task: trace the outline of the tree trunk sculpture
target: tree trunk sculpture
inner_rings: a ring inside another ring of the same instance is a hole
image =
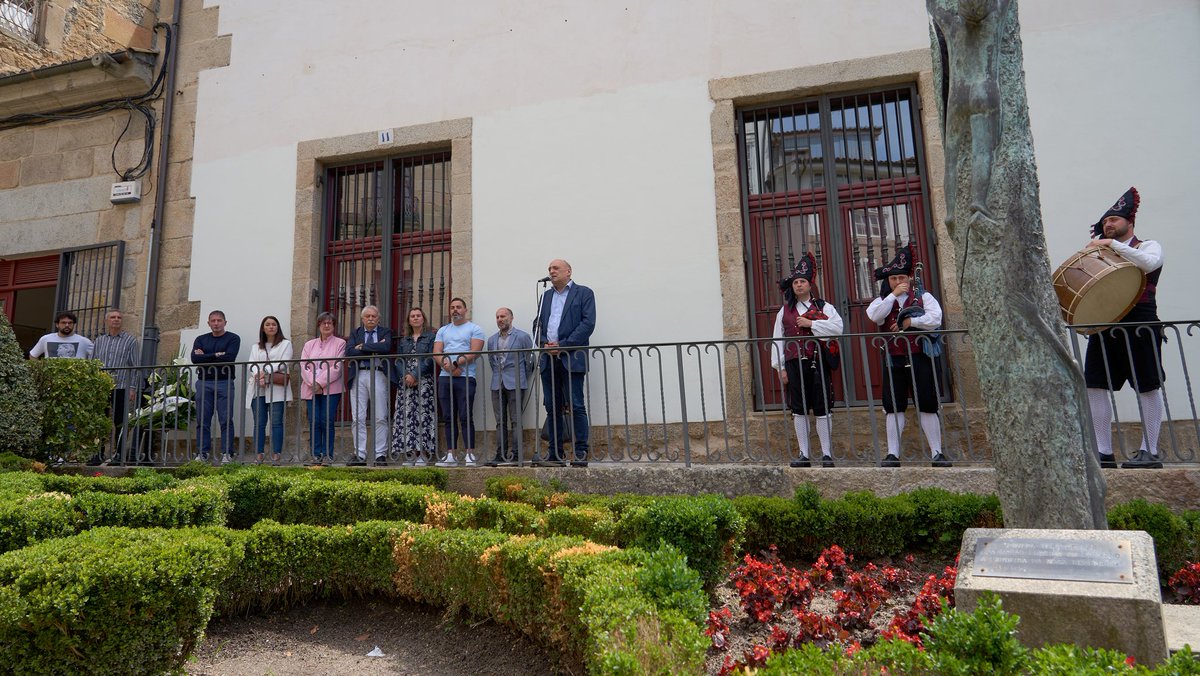
[[[1066,333],[1053,290],[1041,216],[1037,175],[1028,115],[1016,0],[926,0],[931,20],[934,72],[945,151],[947,225],[957,253],[961,296],[986,408],[999,494],[1006,526],[1021,528],[1105,529],[1104,484],[1091,435],[1082,375],[1065,342]]]

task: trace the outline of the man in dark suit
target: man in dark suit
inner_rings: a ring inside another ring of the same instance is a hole
[[[347,339],[346,388],[350,392],[356,458],[349,465],[365,465],[368,446],[374,448],[375,465],[386,464],[388,447],[389,396],[393,373],[388,355],[393,354],[393,331],[380,325],[380,313],[376,306],[368,305],[361,311],[362,325],[352,331]],[[373,439],[368,434],[368,414],[373,422]]]
[[[572,282],[572,267],[565,260],[555,259],[547,266],[552,287],[543,295],[538,322],[538,345],[550,349],[541,356],[539,364],[544,391],[544,402],[551,428],[547,459],[543,464],[565,466],[562,450],[563,437],[565,432],[562,410],[565,402],[570,401],[574,436],[574,459],[571,466],[586,467],[589,435],[588,418],[585,401],[585,381],[588,368],[588,353],[586,348],[596,323],[595,299],[592,289]]]

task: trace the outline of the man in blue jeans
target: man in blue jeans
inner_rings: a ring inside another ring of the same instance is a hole
[[[226,316],[221,310],[213,310],[207,318],[211,332],[197,337],[193,344],[192,363],[198,365],[196,394],[198,401],[200,414],[197,422],[199,458],[206,462],[209,458],[211,447],[211,419],[215,411],[221,430],[222,462],[231,462],[234,439],[232,420],[233,414],[233,389],[236,372],[232,363],[236,361],[240,346],[240,336],[225,330]]]
[[[534,465],[565,466],[562,447],[565,430],[562,410],[566,399],[570,401],[574,438],[574,458],[570,464],[575,467],[587,467],[589,424],[585,398],[585,385],[588,366],[587,346],[596,323],[595,299],[592,289],[572,282],[572,267],[565,260],[555,259],[547,266],[552,287],[546,290],[542,299],[538,324],[538,346],[550,349],[541,355],[539,366],[543,383],[544,401],[550,428],[547,459]]]

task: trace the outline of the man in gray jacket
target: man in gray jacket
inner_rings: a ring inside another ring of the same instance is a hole
[[[520,456],[523,407],[531,380],[534,357],[533,352],[511,352],[511,350],[530,350],[533,346],[531,335],[513,326],[513,314],[510,308],[502,307],[496,311],[496,323],[499,331],[488,338],[486,344],[491,372],[491,392],[493,407],[497,420],[497,444],[495,456],[487,466],[514,466]]]

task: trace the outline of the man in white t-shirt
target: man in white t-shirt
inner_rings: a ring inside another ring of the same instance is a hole
[[[456,297],[451,300],[449,307],[451,322],[439,329],[436,335],[433,350],[434,360],[441,370],[437,383],[438,404],[446,426],[447,454],[444,460],[435,464],[439,466],[452,466],[457,464],[456,453],[459,430],[463,438],[466,465],[473,466],[477,463],[474,453],[475,430],[472,411],[476,391],[475,362],[480,354],[461,354],[465,352],[479,352],[484,348],[485,335],[481,327],[467,320],[467,307],[464,300]]]
[[[91,340],[75,333],[76,317],[72,312],[59,312],[55,318],[55,324],[57,331],[41,337],[35,346],[30,351],[30,358],[74,358],[87,359],[91,358],[94,346]]]

